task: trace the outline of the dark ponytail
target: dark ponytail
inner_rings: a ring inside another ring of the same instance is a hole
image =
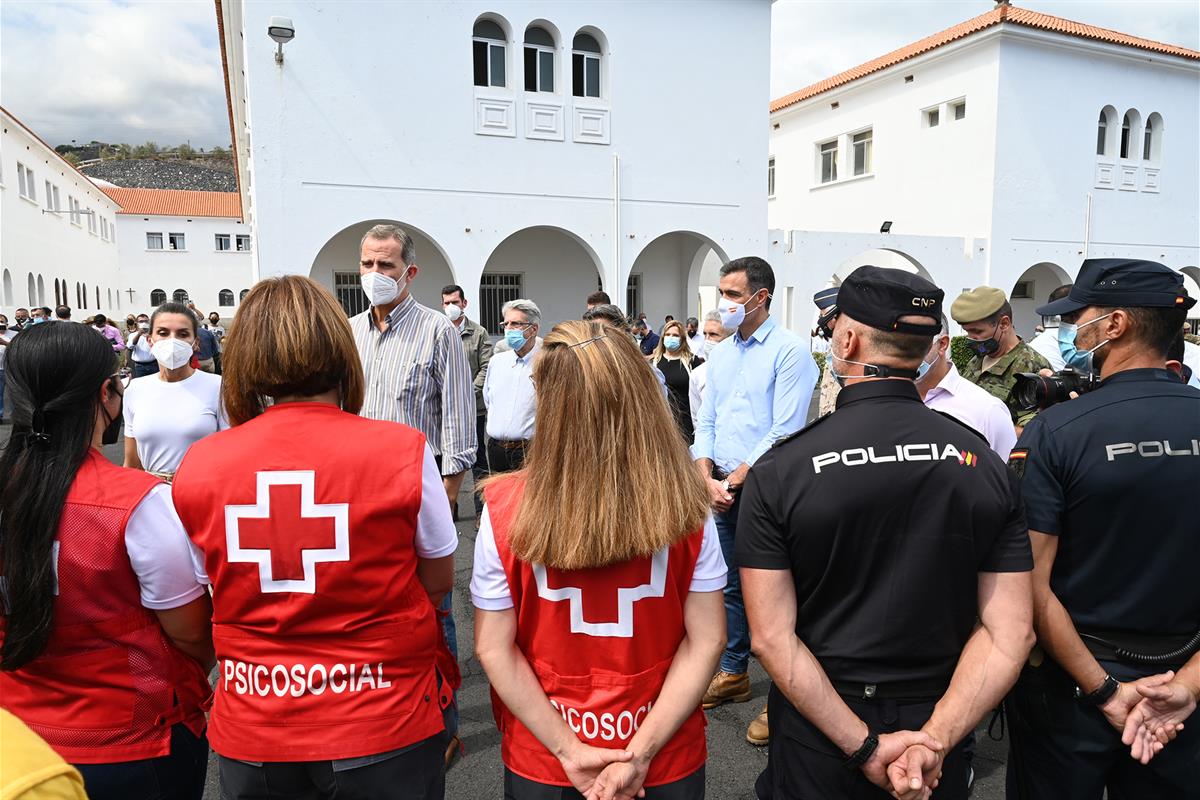
[[[46,647],[52,625],[55,583],[53,548],[65,499],[92,442],[101,387],[117,370],[117,360],[108,340],[82,324],[58,323],[32,326],[13,339],[7,350],[5,367],[14,428],[0,459],[0,568],[5,578],[5,633],[0,655],[0,670],[17,670],[38,656]]]

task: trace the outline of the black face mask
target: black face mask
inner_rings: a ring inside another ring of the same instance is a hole
[[[998,332],[998,323],[991,337],[983,340],[976,340],[968,339],[967,344],[968,348],[977,355],[983,357],[990,356],[999,350],[1000,344],[996,336]]]
[[[123,395],[118,411],[115,417],[109,420],[103,432],[101,441],[103,445],[112,445],[117,443],[123,422]],[[110,384],[110,387],[115,387],[115,384]],[[107,412],[105,409],[105,416],[107,420]]]

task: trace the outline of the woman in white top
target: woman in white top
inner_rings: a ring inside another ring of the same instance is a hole
[[[131,381],[126,389],[124,406],[125,448],[124,466],[144,470],[170,481],[188,448],[196,441],[229,426],[220,398],[221,377],[194,369],[190,363],[198,347],[196,318],[184,304],[166,303],[159,307],[150,318],[149,342],[151,351],[158,364],[158,372]]]

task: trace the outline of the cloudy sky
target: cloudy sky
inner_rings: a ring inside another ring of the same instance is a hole
[[[170,145],[189,140],[194,147],[227,146],[229,137],[213,2],[206,0],[48,2],[44,0],[4,0],[0,7],[0,103],[52,144],[93,140]],[[777,97],[989,10],[990,0],[779,0],[773,6],[771,95]],[[1193,0],[1017,0],[1024,7],[1200,50],[1200,4]],[[590,2],[618,2],[624,0],[586,0]]]

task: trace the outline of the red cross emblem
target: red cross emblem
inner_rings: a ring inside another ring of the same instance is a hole
[[[255,505],[226,505],[225,514],[227,560],[232,563],[258,563],[261,591],[265,593],[284,592],[316,593],[316,563],[349,561],[348,504],[315,504],[315,473],[311,471],[266,471],[257,473]]]
[[[535,577],[539,597],[554,602],[565,601],[569,603],[571,632],[596,637],[633,638],[634,603],[642,599],[664,596],[669,553],[669,548],[664,548],[654,554],[651,560],[650,582],[633,587],[617,588],[617,620],[613,622],[590,622],[585,619],[583,594],[581,587],[569,586],[550,588],[545,567],[541,565],[533,565],[532,569]]]

